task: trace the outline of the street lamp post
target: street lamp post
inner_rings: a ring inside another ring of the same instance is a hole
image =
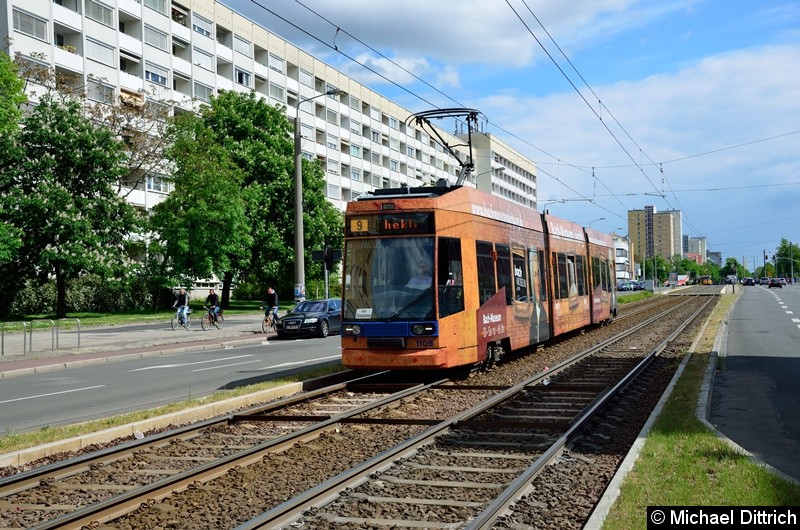
[[[591,228],[592,223],[599,221],[605,220],[605,218],[604,217],[600,217],[602,218],[595,219],[589,222],[587,226],[587,228]]]
[[[302,103],[324,96],[333,95],[341,95],[346,93],[339,89],[332,89],[308,98],[298,100],[295,106],[294,131],[294,152],[295,166],[294,170],[295,192],[295,285],[294,292],[295,300],[299,301],[305,298],[304,238],[303,206],[302,172],[301,128],[300,113],[300,107]]]

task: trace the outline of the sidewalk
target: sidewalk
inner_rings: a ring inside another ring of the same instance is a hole
[[[56,337],[52,327],[39,324],[24,336],[22,332],[2,334],[2,354],[0,358],[0,378],[66,369],[88,363],[104,363],[136,357],[155,356],[181,352],[234,346],[238,344],[257,343],[273,339],[275,335],[261,333],[261,315],[237,315],[228,317],[222,330],[212,329],[203,332],[199,319],[193,319],[191,329],[172,330],[168,321],[154,321],[150,323],[81,328],[79,340],[77,330],[59,330]]]

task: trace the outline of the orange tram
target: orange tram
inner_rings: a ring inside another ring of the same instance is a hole
[[[359,369],[430,370],[472,365],[490,366],[508,352],[543,342],[555,336],[611,319],[616,313],[614,247],[609,235],[524,207],[473,188],[456,186],[389,189],[378,189],[346,205],[343,275],[342,362],[345,367]]]

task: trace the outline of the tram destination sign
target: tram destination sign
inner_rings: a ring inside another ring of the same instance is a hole
[[[435,230],[434,216],[433,212],[391,212],[393,213],[371,214],[367,215],[361,214],[355,214],[347,217],[346,224],[346,236],[372,236],[433,234]]]

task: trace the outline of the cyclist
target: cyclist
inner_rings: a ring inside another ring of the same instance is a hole
[[[213,315],[214,322],[218,321],[216,320],[221,308],[218,303],[219,301],[218,295],[216,294],[214,289],[210,289],[207,297],[205,302],[208,307],[209,305],[209,314]]]
[[[271,287],[268,287],[266,295],[264,300],[262,303],[261,309],[265,309],[265,317],[267,317],[271,311],[272,315],[273,323],[277,322],[278,316],[277,312],[278,312],[279,301],[277,292]]]
[[[189,297],[184,288],[180,288],[172,307],[178,309],[179,320],[181,325],[184,325],[186,318],[186,312],[188,309]]]

